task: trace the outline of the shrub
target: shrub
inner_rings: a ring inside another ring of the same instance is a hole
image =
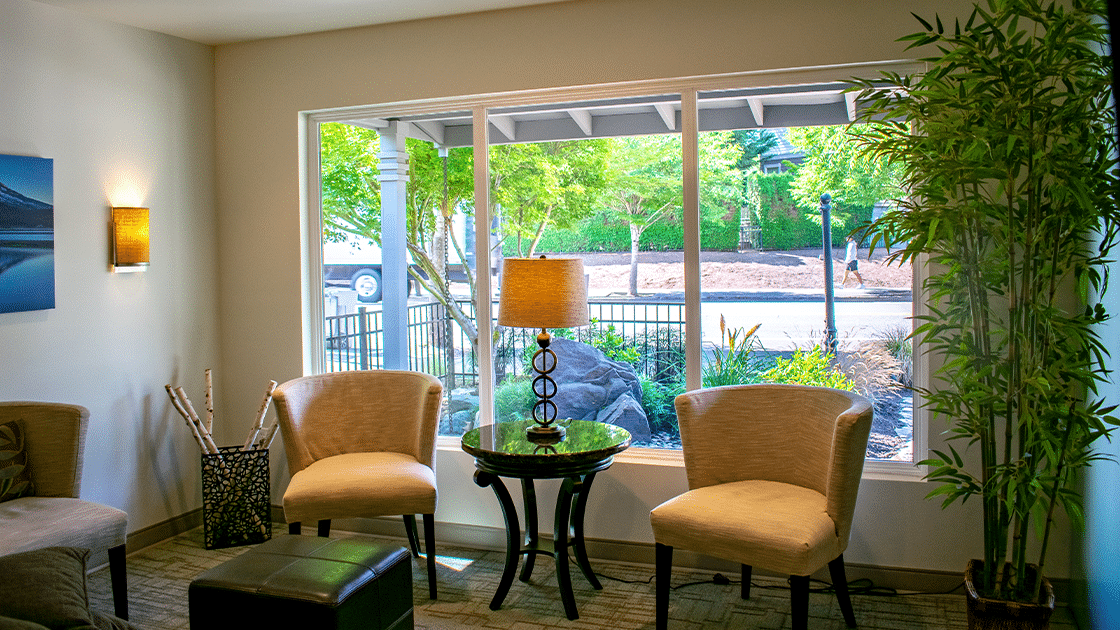
[[[826,387],[851,391],[856,391],[856,385],[833,362],[833,357],[819,346],[819,344],[808,350],[796,349],[793,356],[788,359],[781,357],[775,359],[773,367],[762,374],[763,382],[796,384]]]
[[[494,396],[495,406],[495,415],[499,421],[510,421],[523,420],[531,417],[533,407],[537,400],[532,388],[532,377],[519,376],[506,379],[496,388]]]
[[[755,349],[761,349],[761,345],[754,336],[761,324],[757,324],[745,333],[743,328],[728,329],[722,315],[720,316],[721,344],[713,349],[711,358],[702,365],[702,382],[705,387],[712,387],[759,382],[759,360],[752,354]]]
[[[652,380],[644,376],[639,376],[639,381],[642,388],[642,399],[641,403],[647,415],[651,431],[655,433],[665,433],[674,437],[679,436],[679,431],[674,404],[675,397],[684,391],[684,384],[680,381],[671,382],[667,384]]]

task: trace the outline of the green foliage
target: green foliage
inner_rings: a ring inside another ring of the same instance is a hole
[[[651,431],[664,433],[674,436],[679,436],[679,429],[674,404],[675,397],[684,392],[684,383],[680,381],[674,381],[667,383],[659,382],[640,375],[639,380],[642,390],[642,406],[646,413],[650,425]]]
[[[818,344],[808,350],[796,349],[790,359],[779,357],[774,360],[774,366],[761,374],[761,381],[770,383],[784,383],[825,387],[850,391],[856,391],[856,385],[835,364],[832,355],[824,351]]]
[[[799,170],[795,168],[782,173],[761,174],[756,177],[759,208],[757,224],[761,227],[762,246],[767,249],[781,250],[822,247],[822,230],[819,203],[804,205],[799,202],[793,188]],[[872,207],[841,204],[833,204],[831,232],[834,247],[843,245],[846,234],[869,222],[872,214]]]
[[[1098,337],[1098,328],[1110,317],[1098,297],[1106,292],[1108,256],[1120,229],[1114,109],[1111,100],[1111,71],[1104,1],[1074,0],[1060,5],[1039,0],[992,0],[946,31],[940,17],[904,39],[912,47],[937,48],[924,73],[911,78],[888,74],[875,81],[853,80],[868,104],[859,117],[865,124],[855,131],[869,155],[898,164],[906,193],[898,211],[886,214],[873,227],[874,242],[908,243],[892,257],[907,263],[926,258],[940,269],[923,284],[929,310],[914,335],[941,359],[933,387],[919,389],[935,417],[946,420],[949,445],[924,462],[944,506],[978,496],[983,508],[984,565],[978,586],[983,596],[1024,601],[1038,599],[1041,581],[1027,578],[1028,554],[1043,571],[1055,509],[1062,507],[1075,525],[1081,520],[1080,498],[1071,481],[1075,471],[1103,458],[1092,447],[1116,427],[1115,408],[1094,397],[1098,385],[1108,380],[1110,343]],[[1042,543],[1028,551],[1029,530],[1037,531]],[[956,445],[979,452],[966,459]]]
[[[834,205],[842,212],[844,208],[857,206],[870,207],[880,200],[893,199],[901,196],[899,167],[890,163],[885,157],[873,157],[860,152],[858,143],[845,126],[791,127],[787,135],[789,141],[804,152],[804,161],[796,169],[790,190],[802,207],[818,207],[821,194],[828,193],[832,196]]]
[[[753,352],[762,348],[754,334],[762,324],[757,324],[747,332],[744,328],[728,328],[722,315],[720,319],[721,345],[712,349],[712,356],[702,365],[702,382],[704,387],[714,387],[728,385],[755,383],[759,382],[759,362]]]
[[[532,409],[536,402],[536,396],[532,388],[532,378],[527,376],[518,376],[505,379],[495,390],[494,397],[495,414],[497,421],[510,421],[523,420],[532,416]]]
[[[617,333],[613,323],[603,327],[597,319],[593,319],[585,342],[603,352],[605,356],[609,359],[634,365],[640,360],[640,354],[630,341],[626,340],[621,334]]]

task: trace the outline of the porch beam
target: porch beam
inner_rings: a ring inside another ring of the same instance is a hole
[[[593,132],[592,119],[592,115],[589,110],[583,109],[574,109],[566,111],[573,120],[587,136],[591,136]]]
[[[675,110],[671,103],[654,103],[653,106],[664,122],[667,128],[671,131],[676,131],[676,123]]]
[[[764,124],[764,105],[761,98],[752,97],[747,99],[747,102],[753,117],[757,126],[762,127]]]
[[[513,142],[516,138],[516,122],[511,116],[497,115],[491,115],[488,120],[505,136],[507,140]]]

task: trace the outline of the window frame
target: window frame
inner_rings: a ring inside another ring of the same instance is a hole
[[[700,339],[700,229],[698,189],[698,94],[711,91],[836,83],[856,74],[876,76],[885,71],[905,75],[923,70],[924,64],[911,60],[891,61],[664,79],[428,99],[301,112],[299,120],[302,149],[299,168],[301,172],[301,237],[304,247],[301,268],[304,323],[303,361],[305,374],[322,373],[325,361],[322,274],[322,227],[319,130],[321,122],[348,122],[358,118],[398,117],[469,111],[472,117],[476,208],[486,209],[475,213],[476,251],[489,251],[489,133],[488,112],[503,108],[671,94],[680,95],[685,227],[685,339]],[[929,414],[916,395],[913,413],[912,462],[866,460],[863,476],[870,478],[921,480],[926,471],[916,463],[926,457],[929,440]],[[494,369],[491,359],[491,300],[478,301],[480,418],[493,418]],[[681,450],[631,448],[615,457],[619,461],[637,464],[684,467]],[[690,390],[701,387],[701,343],[688,343],[686,347],[686,387]],[[914,341],[914,383],[928,385],[929,357]],[[926,275],[924,263],[914,265],[913,315],[927,312],[919,292]],[[460,451],[460,437],[438,436],[437,449]],[[489,274],[478,276],[477,295],[493,295]]]

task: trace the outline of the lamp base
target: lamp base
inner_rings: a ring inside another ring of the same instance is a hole
[[[566,432],[563,426],[551,425],[545,426],[539,425],[536,425],[526,428],[526,438],[531,442],[538,444],[554,444],[564,440],[566,436]]]

